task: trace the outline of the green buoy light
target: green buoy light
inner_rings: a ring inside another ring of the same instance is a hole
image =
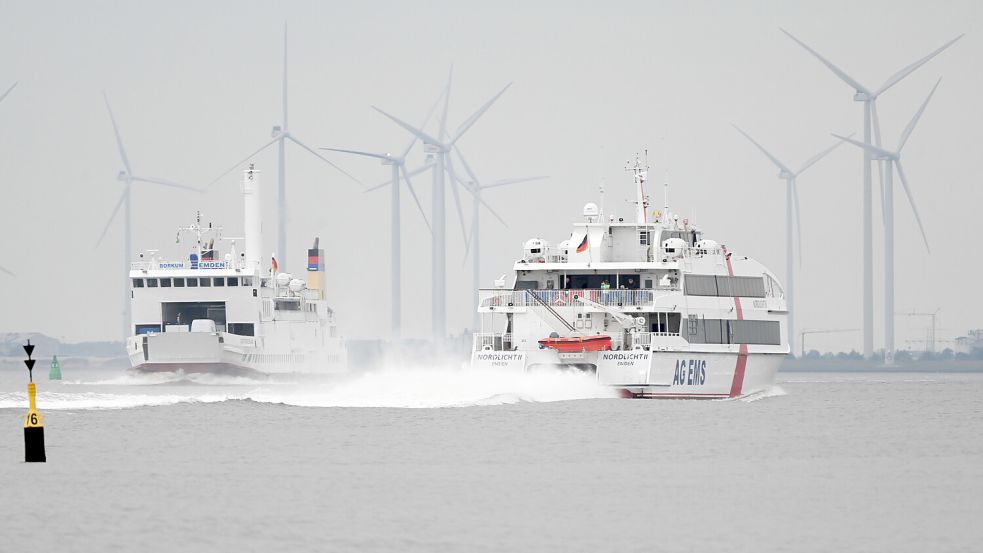
[[[49,380],[61,380],[62,378],[60,367],[56,354],[52,359],[49,374]]]

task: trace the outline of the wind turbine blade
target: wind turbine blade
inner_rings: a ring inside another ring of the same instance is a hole
[[[533,176],[529,177],[503,179],[481,186],[482,189],[488,189],[507,185],[540,180],[549,179],[549,176]]]
[[[442,145],[441,141],[429,135],[423,131],[414,127],[392,115],[391,115],[375,106],[371,107],[400,126],[426,143],[436,145]]]
[[[941,81],[941,77],[940,77],[928,96],[922,104],[919,109],[905,128],[902,134],[897,150],[900,153],[903,147],[910,136],[913,130],[935,92]]]
[[[462,152],[458,146],[454,145],[453,147],[466,172],[472,181],[470,185],[461,181],[461,184],[464,185],[471,190],[472,194],[476,194],[478,189],[482,187],[478,178],[464,157]]]
[[[425,128],[427,124],[428,124],[445,93],[442,91],[429,110],[425,118],[419,128]],[[412,139],[402,153],[400,159],[406,160],[405,159],[419,138],[418,136],[414,134]]]
[[[790,169],[751,137],[746,132],[733,123],[732,126],[753,144],[769,159],[781,170],[786,172],[789,174],[794,174]]]
[[[881,146],[881,133],[878,114],[876,101],[871,103],[871,112],[874,142],[875,146]]]
[[[455,146],[455,150],[466,171],[473,181],[473,186],[472,193],[477,200],[504,226],[508,229],[508,225],[505,221],[480,195],[478,191],[481,187],[480,183],[463,156],[462,152]],[[463,186],[465,183],[461,182]]]
[[[406,169],[405,165],[401,165],[400,168],[403,179],[405,180],[412,197],[430,233],[432,234],[432,228],[420,201],[417,195],[414,187],[410,179],[410,174]],[[417,171],[421,172],[427,168],[426,166]]]
[[[434,163],[428,163],[408,173],[410,176],[414,176],[424,172],[430,169],[434,166]],[[369,192],[377,190],[393,184],[391,179],[384,182],[369,188],[364,192]]]
[[[139,177],[133,176],[131,180],[155,184],[175,188],[191,191],[203,194],[204,190],[198,188],[176,183],[162,179],[150,177]]]
[[[295,144],[299,146],[337,170],[359,185],[364,189],[365,185],[360,181],[337,165],[321,155],[315,150],[293,137],[290,133],[285,137]]]
[[[451,178],[451,191],[461,227],[463,237],[466,244],[469,240],[467,228],[465,223],[458,189],[459,183],[456,175],[453,169],[452,156],[448,155],[446,158],[446,169]]]
[[[250,159],[278,141],[281,135],[278,136],[265,144],[241,160],[225,171],[206,185],[206,189],[211,186]]]
[[[795,175],[799,175],[844,143],[843,139],[836,142],[836,143],[817,154],[808,160],[803,164]],[[852,138],[856,133],[852,133],[847,137]]]
[[[879,156],[893,158],[896,154],[876,146],[847,137],[832,133],[833,136],[845,142],[852,144]]]
[[[874,162],[877,168],[878,178],[878,184],[881,202],[882,220],[886,219],[887,213],[887,208],[885,204],[885,172],[882,160],[875,160]],[[882,147],[880,126],[876,100],[870,103],[874,143],[878,148]]]
[[[111,214],[94,247],[97,248],[101,243],[108,231],[115,217],[123,204],[130,185],[128,181],[123,191]]]
[[[883,85],[875,92],[875,96],[882,94],[885,91],[924,64],[933,58],[953,44],[962,38],[965,34],[961,34],[924,57],[903,68],[887,79]]]
[[[447,138],[446,126],[448,114],[449,100],[453,74],[453,63],[449,70],[447,83],[444,92],[444,103],[442,113],[440,120],[439,136],[441,141],[443,141]]]
[[[502,217],[482,198],[479,195],[478,197],[477,197],[479,201],[490,213],[492,215],[504,226],[508,229],[508,225]]]
[[[1,96],[0,94],[0,101],[1,103],[18,84],[18,82],[15,82],[12,86],[7,89]],[[11,275],[14,273],[10,273]]]
[[[865,93],[869,96],[875,96],[869,90],[832,63],[824,57],[784,29],[780,28],[781,31],[798,44],[809,52],[828,68],[837,76],[842,80],[859,92]]]
[[[800,206],[797,181],[793,179],[792,191],[793,197],[792,196],[793,204],[795,229],[797,241],[797,250],[800,268],[802,267],[802,248],[801,223]]]
[[[322,150],[338,152],[370,157],[383,160],[395,161],[392,155],[387,154],[383,154],[360,151],[349,150],[345,149],[340,149],[324,147],[320,147],[319,149]]]
[[[931,252],[927,237],[915,203],[904,171],[900,159],[895,159],[894,162],[904,190],[915,217],[917,223],[927,250],[930,254]]]
[[[0,267],[0,272],[2,272],[8,274],[9,276],[16,277],[16,276],[14,273],[7,269],[1,266]]]
[[[131,167],[123,145],[120,133],[113,113],[109,103],[108,96],[104,90],[103,94],[105,103],[111,120],[120,155],[128,175],[132,173]]]
[[[450,140],[449,143],[453,144],[463,136],[492,105],[511,87],[512,83],[506,84],[506,86],[483,105],[462,124],[457,130],[454,135]]]

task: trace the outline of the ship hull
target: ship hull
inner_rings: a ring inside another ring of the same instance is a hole
[[[785,357],[784,353],[748,351],[748,346],[733,346],[731,351],[658,351],[636,350],[585,352],[581,355],[566,355],[550,350],[520,351],[477,351],[472,354],[472,368],[526,372],[544,369],[570,369],[593,373],[599,383],[619,390],[624,397],[678,399],[719,399],[743,397],[764,392],[773,387],[777,371]]]
[[[144,372],[165,372],[206,373],[247,376],[290,373],[342,374],[347,372],[347,356],[344,344],[340,339],[333,341],[320,350],[301,351],[270,348],[264,348],[260,338],[238,336],[225,333],[207,333],[181,332],[133,336],[127,340],[127,349],[132,369]]]

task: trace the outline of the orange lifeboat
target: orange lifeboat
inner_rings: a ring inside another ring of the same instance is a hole
[[[592,351],[607,351],[611,350],[612,342],[611,337],[607,335],[595,335],[593,336],[571,337],[555,337],[545,338],[538,341],[541,346],[554,349],[562,353],[578,353]]]

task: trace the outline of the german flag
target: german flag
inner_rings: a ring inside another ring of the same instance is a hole
[[[588,239],[589,235],[585,233],[585,235],[582,241],[579,245],[576,250],[577,253],[582,253],[586,251],[589,247],[589,243]]]

